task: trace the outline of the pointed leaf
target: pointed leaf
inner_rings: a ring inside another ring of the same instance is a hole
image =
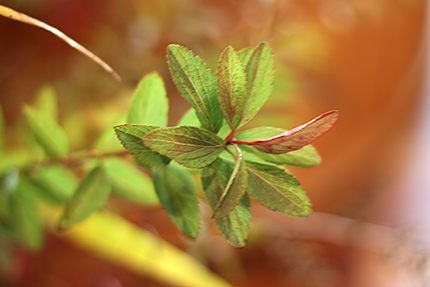
[[[201,124],[198,118],[194,109],[195,108],[190,108],[189,110],[185,112],[185,113],[179,121],[177,125],[180,126],[188,126],[201,127]]]
[[[300,217],[305,217],[310,215],[312,211],[310,202],[297,179],[291,175],[284,169],[277,166],[253,162],[247,161],[248,179],[248,191],[255,200],[270,210],[277,211],[293,216]]]
[[[0,176],[0,223],[7,220],[11,216],[11,203],[10,194],[15,192],[17,186],[21,179],[19,171],[15,168],[9,168],[5,173]]]
[[[237,54],[231,46],[228,46],[223,52],[220,57],[217,75],[218,93],[221,110],[227,123],[228,123],[232,130],[235,130],[242,118],[244,109],[244,105],[247,98],[247,84],[245,71]]]
[[[243,247],[246,243],[250,222],[251,214],[249,210],[250,206],[248,195],[245,193],[238,205],[226,216],[219,219],[215,219],[218,228],[231,245],[237,247]],[[233,171],[233,162],[218,158],[216,161],[202,170],[202,183],[206,196],[213,211],[214,211],[221,197],[224,192]]]
[[[153,150],[172,159],[188,168],[202,168],[213,162],[223,150],[225,143],[220,137],[210,132],[200,128],[182,126],[184,127],[163,128],[152,131],[143,137],[143,142]]]
[[[256,155],[261,159],[265,161],[277,164],[284,165],[296,166],[301,167],[312,167],[321,164],[321,159],[318,153],[312,145],[308,145],[298,150],[293,151],[283,154],[269,154],[261,152],[257,150],[246,145],[239,145],[243,151],[252,153]],[[235,139],[242,141],[250,141],[261,140],[275,136],[282,133],[286,132],[286,130],[270,127],[259,127],[253,129],[247,130],[239,133],[235,135]],[[249,155],[246,155],[245,158],[254,161],[254,159],[249,158]]]
[[[37,250],[41,248],[43,239],[42,225],[39,218],[37,210],[37,204],[36,197],[27,190],[25,184],[23,185],[23,178],[21,178],[15,192],[11,193],[11,210],[12,220],[11,224],[14,229],[23,243],[33,250]]]
[[[49,155],[54,157],[58,157],[67,154],[69,149],[68,144],[68,140],[66,135],[62,128],[54,121],[49,117],[38,111],[28,106],[24,108],[24,114],[26,115],[28,122],[37,142],[45,151]]]
[[[180,166],[170,164],[166,166],[158,168],[156,167],[152,168],[152,177],[156,193],[162,205],[179,229],[186,235],[191,238],[195,238],[197,235],[199,227],[199,210],[196,195],[195,183],[190,173]]]
[[[243,49],[238,52],[238,55],[243,67],[247,67],[247,65],[250,59],[253,52],[254,52],[254,48],[252,47],[247,48]]]
[[[241,126],[250,121],[257,113],[269,97],[272,91],[272,87],[274,78],[274,61],[271,49],[266,43],[260,43],[255,49],[252,54],[245,69],[246,71],[248,87],[248,93],[246,103],[244,109],[244,117],[241,123]]]
[[[214,76],[202,60],[187,49],[178,45],[169,45],[167,51],[167,59],[173,80],[182,96],[192,105],[203,127],[209,131],[217,133],[221,127],[222,123],[222,114],[219,105],[216,80]]]
[[[169,163],[170,159],[150,149],[141,139],[148,133],[159,128],[158,126],[143,125],[131,124],[125,124],[123,125],[119,125],[114,127],[116,133],[122,144],[127,150],[131,154],[139,161],[143,163],[148,164],[152,166],[163,166]]]
[[[130,107],[127,122],[137,124],[144,124],[162,126],[166,126],[168,118],[168,102],[163,80],[158,73],[154,72],[145,76],[139,84],[134,94],[133,100]]]
[[[112,188],[112,192],[136,202],[138,202],[147,205],[155,205],[159,203],[158,199],[156,194],[150,177],[143,172],[137,169],[135,164],[130,163],[124,159],[117,157],[112,157],[104,159],[104,166]]]
[[[273,154],[281,154],[300,149],[301,148],[313,142],[314,140],[327,131],[333,126],[337,119],[338,115],[338,111],[329,111],[304,124],[293,129],[267,139],[252,142],[240,141],[236,142],[246,144],[264,153]]]
[[[245,193],[247,184],[247,174],[245,162],[243,159],[242,153],[236,145],[237,157],[233,170],[222,194],[217,204],[214,209],[213,218],[219,219],[228,215],[238,204],[241,199]]]
[[[35,103],[35,108],[47,117],[53,121],[57,121],[58,119],[58,111],[56,95],[54,89],[50,86],[44,86],[39,90]]]
[[[97,166],[89,172],[83,179],[70,201],[67,203],[66,208],[60,221],[60,227],[64,228],[78,222],[82,221],[92,213],[103,206],[107,199],[110,191],[110,185],[105,171],[101,166]]]

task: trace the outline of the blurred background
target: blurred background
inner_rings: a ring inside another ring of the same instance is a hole
[[[146,229],[201,261],[211,270],[234,286],[331,286],[429,286],[430,263],[427,250],[430,245],[429,147],[429,111],[427,2],[423,0],[226,0],[220,1],[198,0],[12,0],[2,0],[0,4],[20,11],[56,27],[106,61],[122,78],[121,82],[116,81],[94,63],[46,31],[4,18],[0,18],[0,99],[6,123],[6,149],[21,145],[23,141],[16,127],[22,125],[22,107],[33,101],[40,88],[47,84],[54,88],[58,97],[61,123],[72,140],[72,151],[90,147],[100,134],[129,106],[133,89],[146,73],[156,71],[163,76],[170,102],[169,123],[173,126],[190,105],[179,95],[170,77],[165,57],[166,46],[172,42],[189,47],[215,70],[220,52],[229,44],[238,50],[266,40],[274,50],[276,75],[273,94],[260,113],[247,127],[266,125],[287,129],[303,123],[325,111],[338,109],[340,117],[334,128],[314,143],[324,160],[320,166],[310,169],[290,168],[291,172],[298,177],[311,200],[315,213],[309,219],[296,219],[264,209],[254,203],[252,207],[253,220],[248,246],[234,250],[216,231],[209,219],[205,230],[195,242],[183,237],[160,206],[146,207],[112,196],[107,207],[141,228]],[[3,244],[0,286],[98,286],[102,287],[135,286],[170,286],[152,277],[106,260],[89,249],[82,248],[55,232],[47,231],[43,248],[36,253],[18,245]]]

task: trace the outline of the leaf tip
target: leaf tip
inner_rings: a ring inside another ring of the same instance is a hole
[[[310,204],[304,208],[302,213],[298,214],[297,217],[304,218],[309,217],[313,212],[313,211]]]
[[[177,51],[181,49],[188,50],[189,50],[189,49],[178,44],[169,44],[166,49],[168,58],[169,58],[169,55],[173,54]]]
[[[337,110],[332,110],[328,112],[327,113],[327,114],[332,115],[337,119],[339,115],[339,111]]]
[[[118,138],[119,136],[119,132],[120,132],[122,127],[128,124],[119,124],[121,125],[117,125],[113,126],[113,128]]]
[[[337,111],[339,110],[333,110],[326,112],[321,115],[315,119],[321,119],[325,118],[328,119],[328,123],[330,126],[330,128],[335,124],[338,119],[339,112]]]

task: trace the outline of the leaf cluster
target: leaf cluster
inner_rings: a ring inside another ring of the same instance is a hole
[[[63,210],[58,222],[59,227],[64,228],[84,220],[94,212],[102,208],[111,193],[145,205],[159,204],[150,177],[134,164],[119,156],[123,149],[119,143],[119,150],[109,145],[108,151],[112,154],[106,153],[105,148],[108,142],[117,142],[115,134],[111,127],[98,140],[94,151],[90,150],[70,151],[73,143],[59,121],[56,97],[54,90],[49,87],[45,87],[40,90],[33,105],[23,107],[23,113],[27,122],[22,133],[27,142],[27,147],[14,150],[3,151],[3,117],[0,110],[0,235],[19,242],[32,249],[39,249],[43,242],[43,225],[39,211],[41,207],[52,206]],[[126,122],[124,118],[121,122]]]
[[[196,238],[199,227],[199,214],[196,189],[190,169],[201,170],[201,182],[218,228],[231,245],[238,247],[245,246],[250,222],[250,197],[270,210],[278,211],[292,216],[305,217],[311,214],[311,204],[297,179],[286,170],[283,165],[310,167],[320,163],[320,156],[310,144],[318,137],[332,127],[337,118],[337,111],[327,112],[305,124],[288,131],[270,127],[262,127],[238,132],[236,131],[254,118],[271,94],[274,77],[274,61],[271,49],[265,42],[237,52],[231,47],[227,47],[220,56],[216,74],[209,70],[204,61],[187,48],[177,45],[169,45],[167,49],[167,60],[173,80],[179,92],[192,107],[179,122],[178,126],[166,127],[168,106],[163,80],[155,73],[148,74],[139,85],[128,113],[128,123],[115,126],[115,131],[122,144],[141,166],[151,169],[154,188],[162,205],[179,229],[187,236]]]
[[[82,221],[104,206],[111,193],[145,205],[161,204],[179,229],[193,239],[198,235],[200,218],[198,199],[200,185],[213,212],[213,217],[218,228],[231,245],[238,247],[245,246],[251,217],[250,208],[251,198],[269,209],[293,216],[304,217],[311,213],[311,204],[299,183],[283,166],[311,167],[320,164],[320,156],[310,144],[333,125],[337,117],[337,111],[328,112],[300,126],[288,131],[271,127],[261,127],[239,131],[246,123],[254,118],[271,94],[274,75],[274,59],[270,48],[265,42],[237,52],[231,47],[227,47],[220,56],[217,71],[212,72],[203,61],[186,48],[176,45],[167,46],[167,60],[173,80],[182,96],[190,103],[191,107],[180,120],[177,126],[167,127],[169,106],[162,78],[155,72],[145,76],[136,89],[129,110],[115,120],[114,130],[110,127],[99,137],[92,149],[74,151],[74,140],[59,119],[55,93],[50,87],[42,89],[33,105],[24,107],[23,113],[27,121],[23,134],[28,143],[27,149],[3,153],[3,118],[0,113],[0,234],[19,240],[32,249],[40,248],[43,241],[43,227],[38,214],[41,202],[63,208],[57,225],[62,229]],[[134,157],[136,164],[129,160],[122,146]],[[198,173],[202,184],[194,182]]]

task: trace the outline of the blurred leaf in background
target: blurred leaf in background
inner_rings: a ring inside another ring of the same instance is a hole
[[[80,184],[74,193],[71,199],[67,204],[59,225],[62,229],[83,220],[96,210],[102,207],[106,201],[110,192],[110,182],[103,166],[97,166],[89,171],[85,177],[82,180]]]
[[[104,166],[112,188],[112,192],[138,203],[151,206],[159,204],[159,202],[153,186],[151,178],[142,171],[137,168],[135,164],[131,164],[129,161],[116,157],[112,157],[104,159]]]
[[[46,114],[42,111],[37,110],[28,106],[24,108],[24,113],[28,120],[28,122],[35,138],[38,143],[44,150],[47,154],[54,157],[58,157],[66,155],[69,151],[68,146],[68,140],[66,135],[62,128],[55,122],[51,119],[49,114]]]
[[[39,190],[38,195],[42,198],[57,204],[67,202],[73,195],[77,187],[79,182],[75,175],[67,168],[62,165],[58,164],[54,164],[44,167],[40,166],[32,172],[29,179],[34,186]]]

